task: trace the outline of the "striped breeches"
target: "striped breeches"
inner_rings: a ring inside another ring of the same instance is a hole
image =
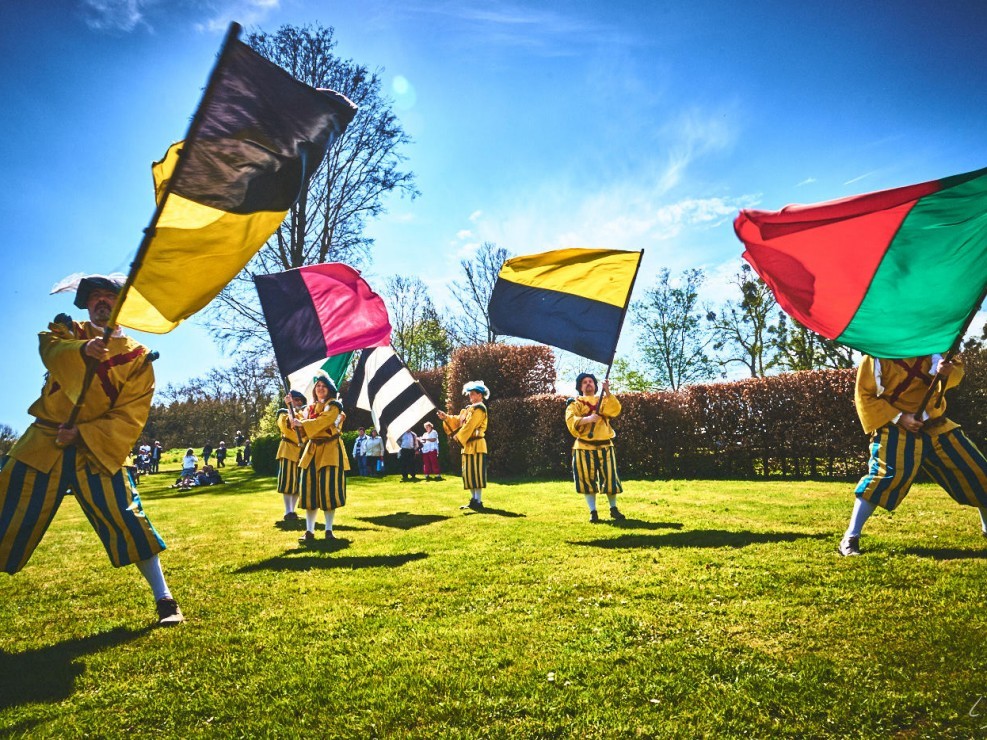
[[[346,504],[346,479],[343,465],[327,466],[317,469],[313,463],[300,472],[300,494],[299,507],[305,510],[311,510],[320,509],[324,511],[338,509]]]
[[[474,454],[462,454],[461,459],[463,484],[465,490],[476,490],[485,488],[487,484],[487,457],[486,453],[478,453]]]
[[[165,544],[143,512],[139,496],[128,472],[122,469],[111,476],[92,468],[84,458],[79,458],[75,447],[69,446],[49,473],[42,473],[17,460],[9,459],[0,474],[0,570],[13,574],[25,566],[50,524],[65,494],[72,492],[99,537],[113,565],[118,567],[147,559],[165,549]]]
[[[612,495],[622,493],[622,486],[617,472],[615,450],[614,446],[608,446],[595,449],[574,449],[572,461],[573,478],[577,492],[583,494],[594,494],[601,493]]]
[[[872,435],[868,473],[858,483],[855,493],[867,501],[891,511],[905,498],[919,470],[924,470],[959,504],[980,507],[987,507],[987,459],[959,428],[937,435],[907,433],[892,424],[881,428]]]
[[[299,495],[299,490],[301,477],[299,467],[297,462],[282,458],[278,460],[277,492],[282,494]]]

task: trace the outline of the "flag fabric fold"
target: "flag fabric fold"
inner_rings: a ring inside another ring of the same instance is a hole
[[[500,271],[489,301],[488,312],[492,328],[498,333],[542,342],[605,364],[612,362],[627,305],[643,252],[571,248],[512,258],[506,261]]]
[[[289,374],[287,379],[289,389],[301,391],[309,399],[313,398],[316,373],[325,373],[339,387],[352,359],[354,352],[350,351],[332,356],[321,360],[317,360],[311,364]]]
[[[390,343],[391,327],[383,300],[370,287],[357,270],[342,263],[324,263],[267,275],[253,276],[280,372],[285,376],[330,356],[368,347],[386,346]]]
[[[163,334],[208,304],[246,264],[279,226],[288,210],[297,200],[328,150],[355,115],[356,106],[342,95],[303,84],[235,38],[232,28],[185,141],[171,146],[163,159],[152,166],[158,210],[136,259],[115,321],[139,330]]]
[[[375,425],[389,452],[396,453],[400,450],[399,437],[423,420],[436,407],[391,347],[379,347],[363,350],[351,380],[345,406],[361,408],[370,411]]]
[[[734,222],[735,233],[745,246],[744,257],[771,288],[780,306],[801,324],[823,336],[873,356],[894,359],[946,352],[964,331],[987,286],[987,168],[949,178],[812,205],[788,206],[777,212],[742,210]]]

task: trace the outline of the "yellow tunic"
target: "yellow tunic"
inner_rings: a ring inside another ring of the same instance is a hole
[[[120,335],[108,340],[108,358],[98,364],[93,381],[84,399],[76,425],[79,431],[79,440],[75,443],[79,453],[109,476],[120,470],[132,446],[146,424],[154,391],[153,363],[147,362],[147,349],[132,338]],[[39,333],[41,359],[48,372],[40,398],[27,411],[39,421],[31,425],[10,452],[10,456],[43,473],[49,473],[64,451],[55,445],[57,426],[67,421],[80,394],[85,368],[82,349],[87,340],[103,336],[103,330],[87,322],[74,322],[71,329],[59,323],[50,323],[48,331]]]
[[[855,406],[864,431],[869,434],[891,422],[900,412],[915,413],[929,386],[927,381],[920,377],[909,378],[909,371],[894,360],[878,359],[866,355],[858,369],[855,388]],[[938,408],[934,407],[935,395],[926,410],[930,421],[943,418],[942,422],[930,425],[927,420],[925,431],[932,434],[939,434],[957,428],[959,424],[944,418],[946,407],[945,398]],[[947,380],[947,388],[955,387],[962,379],[964,372],[961,361],[957,358],[953,360],[954,367]],[[932,357],[923,357],[918,369],[927,377],[932,375]],[[911,368],[919,358],[909,358],[902,361]],[[908,379],[907,387],[902,385]]]
[[[344,470],[350,470],[349,460],[341,438],[341,417],[345,420],[342,405],[338,400],[331,400],[326,403],[316,402],[308,408],[308,419],[302,420],[302,429],[308,439],[299,462],[299,467],[304,469],[314,462],[316,469],[342,465]]]
[[[488,415],[486,407],[482,402],[466,407],[465,414],[458,416],[448,416],[442,421],[446,433],[455,437],[463,447],[463,455],[486,454],[488,450],[485,435],[488,424]]]
[[[614,395],[607,393],[603,398],[598,412],[601,418],[592,424],[586,423],[577,423],[581,418],[590,414],[594,411],[598,400],[596,396],[581,396],[568,402],[565,413],[566,424],[570,432],[575,439],[573,449],[578,450],[598,449],[602,447],[611,446],[615,433],[610,424],[611,420],[621,414],[621,405],[619,401]]]
[[[298,464],[306,439],[305,429],[296,429],[291,426],[291,418],[287,409],[280,409],[278,414],[276,422],[281,434],[281,441],[276,454],[276,460],[287,460]],[[295,415],[300,418],[301,411],[296,409]],[[302,444],[297,443],[300,437]]]

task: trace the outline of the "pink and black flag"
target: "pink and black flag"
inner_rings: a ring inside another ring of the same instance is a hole
[[[737,235],[747,248],[743,256],[773,291],[780,306],[801,324],[825,337],[876,357],[895,359],[945,352],[959,341],[987,291],[987,168],[970,173],[815,205],[792,205],[775,212],[743,210],[733,223]]]
[[[389,346],[391,327],[383,300],[371,288],[355,269],[341,263],[326,263],[298,268],[275,274],[253,276],[280,371],[285,375],[330,356],[368,347]]]

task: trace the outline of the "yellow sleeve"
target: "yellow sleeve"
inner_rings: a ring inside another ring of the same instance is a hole
[[[618,399],[611,393],[607,393],[600,405],[600,415],[611,419],[617,417],[621,412],[622,408]]]
[[[858,368],[855,387],[855,404],[859,419],[865,432],[870,434],[892,421],[901,411],[885,400],[879,397],[876,383],[874,361],[872,357],[865,355],[862,363]]]
[[[580,437],[580,427],[577,423],[581,417],[587,415],[588,409],[584,403],[578,400],[574,400],[567,404],[565,412],[565,420],[568,428],[573,437]],[[583,423],[582,427],[589,426]]]
[[[39,332],[39,351],[43,364],[53,380],[57,382],[61,389],[74,405],[80,397],[86,366],[86,362],[81,350],[88,340],[82,327],[76,323],[76,328],[73,332],[60,323],[50,323],[48,332]],[[75,334],[82,334],[83,338],[79,340]]]

